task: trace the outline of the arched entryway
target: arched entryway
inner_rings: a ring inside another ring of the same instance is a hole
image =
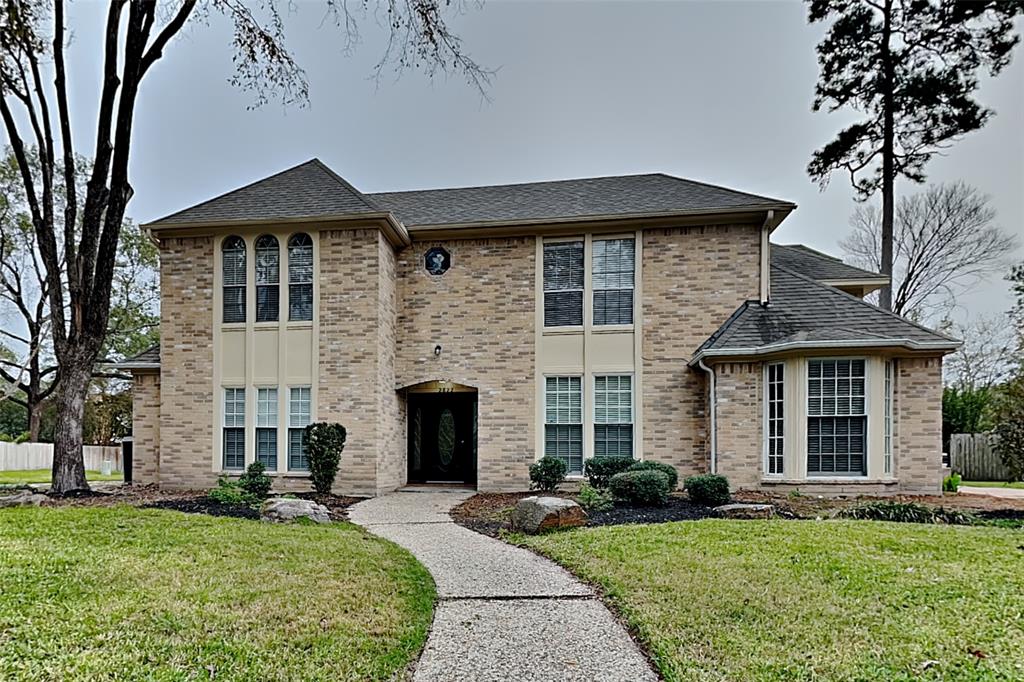
[[[408,435],[408,483],[440,483],[475,484],[477,477],[477,392],[475,388],[445,381],[432,381],[406,387]]]

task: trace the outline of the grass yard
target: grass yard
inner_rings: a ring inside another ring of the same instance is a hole
[[[514,537],[515,541],[541,551],[603,589],[651,653],[666,680],[1024,680],[1024,533],[1018,530],[851,521],[707,521],[593,528],[533,537]]]
[[[51,471],[47,468],[37,470],[22,470],[0,471],[0,485],[19,485],[51,482]],[[120,473],[113,473],[105,476],[98,471],[86,470],[86,479],[91,482],[110,481],[121,481],[124,476]]]
[[[0,680],[377,680],[395,677],[420,652],[431,620],[435,589],[427,571],[406,552],[349,524],[283,525],[121,506],[106,508],[20,508],[0,510]]]
[[[1024,482],[1011,482],[989,481],[961,481],[960,485],[965,486],[999,488],[1007,488],[1024,489]]]

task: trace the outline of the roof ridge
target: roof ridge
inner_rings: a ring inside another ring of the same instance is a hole
[[[355,195],[361,201],[369,207],[375,210],[383,211],[380,205],[370,200],[368,196],[356,188],[317,157],[315,157],[306,163],[314,164],[326,173],[343,187]]]
[[[786,250],[791,253],[806,257],[818,258],[834,265],[840,265],[846,268],[860,272],[866,275],[871,275],[873,279],[884,278],[885,276],[880,273],[847,262],[841,258],[808,246],[804,244],[782,244],[771,242],[770,247]]]
[[[772,264],[770,268],[780,270],[799,279],[825,289],[833,295],[842,297],[861,305],[915,327],[923,331],[959,344],[960,341],[945,334],[929,328],[900,315],[883,309],[837,288],[820,282],[783,266]]]
[[[724,186],[697,180],[676,176],[663,172],[658,172],[653,175],[660,175],[667,178],[692,184],[728,192],[739,195],[751,197],[771,202],[789,204],[796,206],[794,202],[788,201],[766,196],[737,190]]]
[[[368,193],[369,196],[422,193],[423,192],[442,192],[462,190],[487,189],[510,187],[518,187],[530,185],[555,184],[595,180],[647,177],[665,174],[656,172],[647,173],[613,174],[594,176],[556,179],[493,184],[470,185],[438,188],[423,188],[417,189],[374,192]]]

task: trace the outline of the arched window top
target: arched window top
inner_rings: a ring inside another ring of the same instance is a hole
[[[222,242],[223,282],[223,321],[227,323],[244,322],[245,318],[246,260],[246,246],[244,240],[237,236],[229,236]]]
[[[222,244],[222,250],[226,252],[229,251],[242,251],[244,254],[245,248],[245,244],[243,239],[238,236],[230,236],[225,238]]]
[[[289,248],[312,247],[312,241],[308,234],[302,233],[298,233],[290,236],[288,243]]]
[[[255,249],[278,249],[279,243],[276,237],[269,235],[262,235],[255,241]]]
[[[298,233],[291,236],[288,241],[289,318],[292,321],[312,321],[313,303],[312,283],[313,279],[313,243],[308,234]]]

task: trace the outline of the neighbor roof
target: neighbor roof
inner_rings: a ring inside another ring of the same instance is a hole
[[[754,356],[798,348],[861,347],[900,347],[912,350],[952,351],[959,345],[958,341],[883,310],[863,300],[789,269],[774,264],[771,269],[771,296],[768,306],[756,301],[747,301],[710,337],[700,347],[690,364],[708,356]]]
[[[368,195],[380,206],[395,213],[400,220],[409,227],[463,224],[533,222],[549,220],[629,216],[742,209],[763,210],[773,208],[792,209],[796,206],[790,202],[747,193],[658,173],[654,174],[603,177],[504,185],[378,193]]]
[[[875,281],[888,279],[884,275],[852,266],[845,263],[840,259],[800,244],[783,245],[779,244],[771,244],[771,263],[803,274],[815,280],[830,282],[871,280]]]
[[[316,158],[240,188],[149,223],[156,227],[170,225],[226,222],[263,221],[271,219],[287,219],[329,217],[382,213],[382,209]]]
[[[109,363],[110,367],[123,370],[156,369],[160,367],[160,345],[157,344],[133,356],[118,362]]]

